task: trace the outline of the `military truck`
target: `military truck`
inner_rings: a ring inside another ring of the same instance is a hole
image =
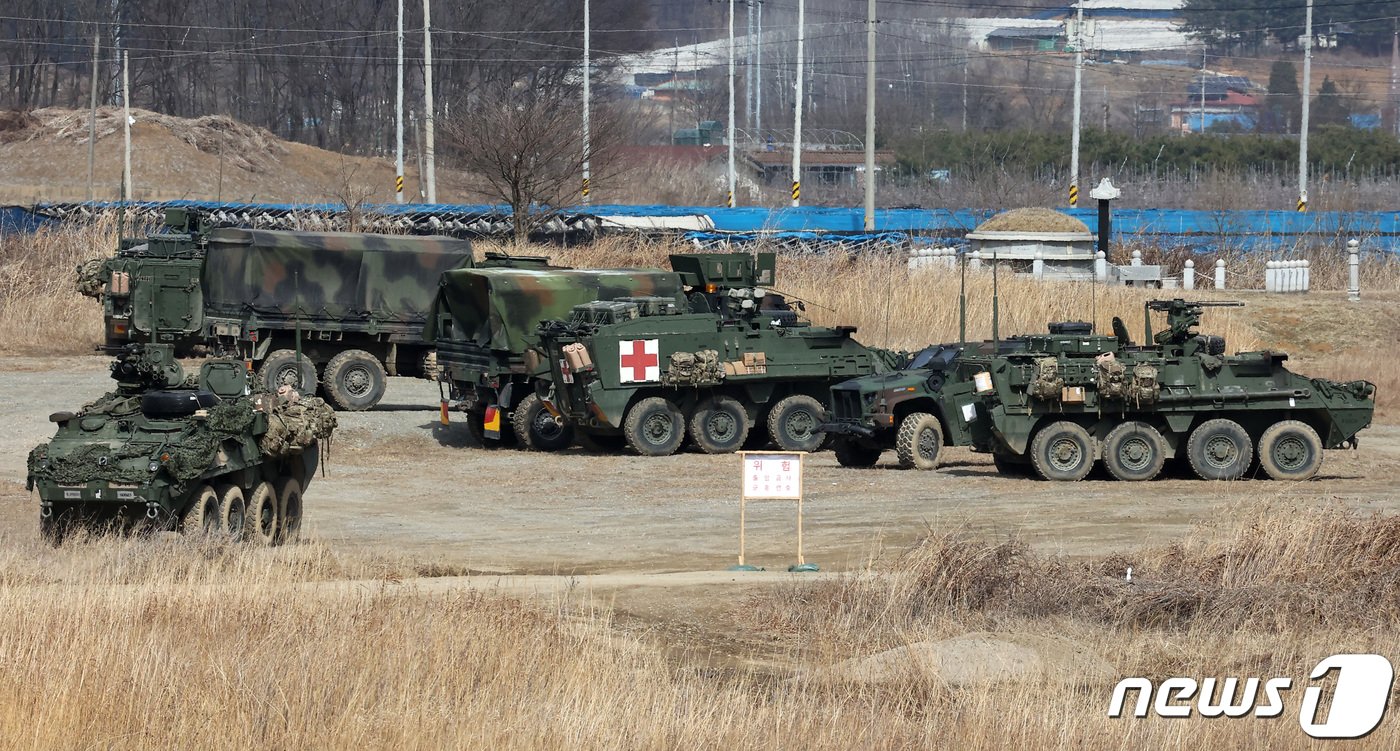
[[[582,441],[607,446],[622,440],[640,455],[661,456],[677,452],[688,435],[704,453],[728,453],[745,446],[753,426],[765,426],[768,439],[785,450],[816,451],[826,440],[815,428],[824,421],[831,385],[851,377],[886,370],[898,363],[890,353],[869,349],[853,340],[854,327],[815,327],[800,318],[783,296],[770,292],[776,263],[774,254],[699,254],[672,255],[671,263],[686,287],[686,298],[637,296],[595,301],[576,306],[570,318],[540,325],[540,351],[550,368],[549,378],[537,384],[546,409],[573,424]]]
[[[181,530],[185,533],[274,545],[299,539],[302,516],[302,495],[313,478],[319,462],[321,442],[328,440],[335,426],[335,413],[321,398],[303,397],[285,386],[275,392],[254,389],[243,361],[213,358],[204,363],[196,379],[188,379],[171,346],[133,343],[122,348],[111,367],[118,388],[75,412],[55,412],[49,419],[58,425],[54,438],[29,452],[27,488],[39,491],[41,535],[56,545],[77,529],[127,531],[135,529]]]
[[[319,383],[328,399],[342,410],[366,410],[381,402],[389,375],[437,377],[432,343],[422,339],[428,309],[442,272],[474,265],[470,242],[453,238],[206,228],[198,214],[171,208],[164,227],[143,239],[124,239],[115,258],[93,260],[79,267],[79,290],[103,300],[107,351],[116,352],[129,342],[147,342],[153,328],[181,354],[210,353],[251,359],[260,385],[292,385],[301,393],[314,394]],[[543,262],[490,256],[487,266]]]
[[[488,446],[514,439],[530,448],[549,451],[566,448],[574,443],[573,426],[549,413],[536,393],[534,379],[549,372],[547,363],[532,350],[538,346],[537,327],[541,321],[568,316],[574,306],[593,300],[632,295],[667,297],[678,303],[683,302],[679,273],[650,269],[583,270],[551,267],[458,269],[443,273],[424,336],[435,342],[441,381],[447,385],[450,402],[467,415],[467,424],[478,441]]]
[[[1285,368],[1286,353],[1268,350],[1227,354],[1224,338],[1197,332],[1203,309],[1243,303],[1175,300],[1151,300],[1144,305],[1144,344],[1135,344],[1122,320],[1113,319],[1114,336],[1095,335],[1088,323],[1059,324],[1046,335],[1023,336],[1007,352],[959,352],[936,389],[918,383],[923,371],[908,371],[881,383],[868,379],[836,386],[834,431],[842,436],[847,465],[873,465],[880,449],[893,441],[903,464],[931,469],[944,442],[992,453],[999,469],[1009,472],[1031,470],[1044,479],[1071,481],[1085,478],[1100,459],[1109,476],[1128,482],[1154,479],[1170,459],[1184,462],[1200,479],[1239,480],[1257,466],[1269,479],[1306,480],[1319,471],[1325,449],[1356,448],[1358,432],[1370,425],[1375,405],[1375,385],[1365,380],[1342,382],[1298,375]],[[1165,313],[1166,328],[1153,332],[1152,313]]]

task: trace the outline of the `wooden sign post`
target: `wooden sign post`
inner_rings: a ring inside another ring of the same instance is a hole
[[[746,563],[745,554],[746,530],[746,505],[749,500],[797,500],[797,563],[789,571],[815,571],[819,567],[805,562],[803,552],[803,464],[806,452],[780,451],[741,451],[741,484],[738,565],[730,569],[747,571],[762,570]]]

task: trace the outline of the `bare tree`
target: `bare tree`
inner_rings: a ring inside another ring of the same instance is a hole
[[[445,151],[458,167],[479,177],[477,192],[487,199],[510,205],[513,215],[512,224],[516,240],[523,241],[553,215],[580,202],[584,159],[590,160],[593,190],[620,176],[626,167],[620,155],[623,146],[631,142],[631,126],[610,102],[595,103],[592,112],[592,134],[586,154],[581,131],[581,101],[575,85],[538,86],[525,83],[509,84],[492,84],[476,96],[474,107],[456,107],[452,110],[471,113],[446,122],[443,127]]]

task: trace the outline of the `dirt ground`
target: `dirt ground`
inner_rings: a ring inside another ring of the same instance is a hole
[[[547,454],[475,447],[462,424],[438,425],[436,386],[423,380],[394,379],[385,403],[370,413],[342,413],[324,474],[309,487],[306,500],[308,533],[339,547],[404,555],[451,570],[509,574],[638,574],[719,571],[736,562],[738,529],[738,458],[688,453],[661,459],[568,452]],[[1328,452],[1321,478],[1297,485],[1255,480],[1223,484],[1170,478],[1140,485],[1101,480],[1061,484],[998,476],[987,458],[952,449],[939,472],[841,469],[828,451],[810,458],[806,484],[804,554],[829,572],[862,568],[871,558],[914,542],[927,526],[965,526],[992,535],[1019,532],[1047,551],[1087,555],[1134,548],[1183,533],[1193,523],[1229,514],[1236,505],[1266,503],[1273,499],[1395,510],[1400,507],[1394,469],[1400,465],[1400,427],[1379,424],[1361,434],[1361,450]],[[0,376],[0,518],[0,536],[36,535],[37,503],[24,491],[24,462],[29,448],[51,435],[48,413],[74,408],[109,388],[105,357],[11,359]],[[795,504],[764,500],[749,505],[748,559],[771,570],[784,568],[796,560]]]

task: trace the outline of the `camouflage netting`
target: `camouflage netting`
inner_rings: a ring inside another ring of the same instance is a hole
[[[717,351],[710,349],[693,352],[675,352],[670,357],[670,364],[662,378],[662,384],[669,386],[708,386],[718,384],[723,380],[725,373]]]
[[[143,447],[130,444],[114,449],[105,443],[94,443],[82,446],[59,457],[48,457],[49,444],[41,444],[31,451],[29,458],[29,473],[37,478],[41,476],[63,485],[80,485],[95,480],[123,483],[139,483],[149,479],[150,473],[142,464],[124,461],[144,456],[149,447]],[[46,469],[39,465],[47,458],[49,465]]]
[[[100,298],[105,288],[106,282],[106,277],[103,266],[106,260],[105,258],[93,258],[78,264],[76,271],[76,289],[82,295],[94,298]]]
[[[1009,210],[996,215],[977,227],[974,232],[1062,232],[1085,233],[1089,232],[1088,226],[1076,218],[1052,209],[1037,207],[1028,207]]]
[[[323,399],[302,397],[294,391],[282,387],[268,416],[268,429],[260,441],[260,448],[266,454],[273,457],[281,457],[309,446],[313,443],[330,437],[337,424],[335,412]]]

